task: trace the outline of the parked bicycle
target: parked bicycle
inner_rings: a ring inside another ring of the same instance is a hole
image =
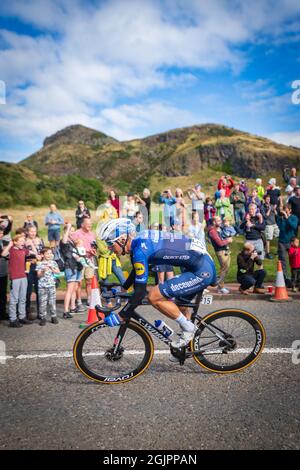
[[[211,295],[203,295],[202,292],[196,295],[194,302],[178,302],[179,306],[189,307],[193,310],[191,319],[197,328],[194,337],[187,347],[176,349],[171,346],[172,339],[158,329],[152,324],[135,311],[133,315],[122,324],[112,328],[105,325],[103,321],[104,316],[121,308],[121,302],[129,298],[130,294],[117,292],[113,294],[110,290],[107,295],[110,307],[96,306],[97,315],[100,320],[92,324],[82,331],[76,339],[73,350],[74,361],[79,370],[89,379],[100,383],[109,384],[125,383],[134,379],[146,371],[152,361],[155,351],[152,335],[170,348],[172,354],[177,358],[182,366],[187,359],[192,358],[201,366],[207,370],[221,374],[234,373],[245,369],[250,366],[258,359],[264,348],[266,336],[262,323],[251,313],[240,309],[226,308],[209,313],[205,317],[201,317],[198,312],[200,304],[211,304],[213,299]],[[112,300],[115,305],[111,306]]]

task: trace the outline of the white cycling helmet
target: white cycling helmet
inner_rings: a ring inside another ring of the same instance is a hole
[[[136,231],[136,226],[132,223],[130,219],[124,218],[118,218],[109,221],[103,224],[98,228],[97,233],[98,238],[105,241],[109,243],[113,243],[119,239],[123,235],[128,236]]]

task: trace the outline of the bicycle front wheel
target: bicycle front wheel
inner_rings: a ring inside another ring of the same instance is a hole
[[[212,313],[208,315],[199,322],[198,329],[192,342],[192,351],[195,353],[194,358],[197,363],[206,369],[223,374],[236,372],[244,369],[248,367],[256,361],[262,352],[266,341],[266,334],[263,325],[255,316],[248,312],[237,309],[223,309]]]
[[[141,326],[134,322],[130,321],[125,325],[114,327],[108,327],[101,322],[92,324],[81,333],[76,339],[73,350],[73,356],[76,365],[83,374],[88,378],[94,381],[106,384],[114,384],[127,382],[137,377],[145,371],[151,363],[154,352],[154,347],[152,339],[146,330]],[[121,343],[117,348],[119,334],[122,328],[124,334]]]

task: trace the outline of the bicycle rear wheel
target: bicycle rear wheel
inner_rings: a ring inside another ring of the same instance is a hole
[[[75,364],[86,377],[97,382],[108,384],[124,383],[134,379],[144,372],[148,367],[152,360],[154,352],[154,347],[152,339],[146,330],[141,326],[135,322],[129,321],[126,325],[110,328],[101,322],[93,324],[81,332],[74,343],[73,354]],[[122,328],[125,330],[121,345],[115,350],[119,333]]]
[[[262,352],[266,341],[266,334],[262,323],[254,316],[250,313],[239,309],[223,309],[212,313],[208,315],[199,322],[198,329],[192,342],[191,349],[195,353],[194,358],[197,363],[206,369],[223,374],[236,372],[244,369],[248,367],[256,361]]]

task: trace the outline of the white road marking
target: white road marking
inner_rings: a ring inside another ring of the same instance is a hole
[[[15,359],[19,360],[34,359],[57,358],[70,358],[74,355],[69,351],[63,351],[61,352],[46,353],[34,354],[21,354],[16,356],[8,355],[4,356],[0,356],[0,360]],[[275,348],[265,348],[262,353],[269,354],[291,354],[294,352],[293,348],[288,348],[279,347]],[[144,353],[144,351],[138,350],[129,350],[124,353],[130,355],[140,355]],[[169,348],[164,350],[155,350],[154,355],[165,355],[170,353]],[[103,356],[105,352],[93,352],[93,351],[86,354],[86,356]],[[245,353],[252,351],[249,349],[242,349],[242,348],[234,351],[235,354],[240,353]],[[212,354],[215,351],[211,351]]]

